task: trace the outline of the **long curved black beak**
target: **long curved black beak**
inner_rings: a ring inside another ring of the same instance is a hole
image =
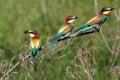
[[[80,17],[75,16],[75,20],[76,19]]]
[[[114,8],[106,8],[106,11],[114,10]]]
[[[30,32],[28,30],[24,30],[24,34],[28,34]]]
[[[71,19],[77,19],[79,17],[75,16],[72,16]]]
[[[114,10],[114,8],[110,8],[110,10]]]

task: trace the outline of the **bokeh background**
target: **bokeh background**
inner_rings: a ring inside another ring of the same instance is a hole
[[[41,51],[39,55],[37,56],[35,61],[32,63],[29,59],[24,63],[15,69],[15,71],[10,74],[7,78],[7,80],[14,80],[12,79],[19,80],[117,80],[119,77],[120,71],[119,73],[120,57],[119,59],[120,55],[119,56],[120,50],[120,0],[1,0],[0,3],[0,76],[16,63],[17,63],[19,59],[28,54],[28,47],[29,41],[28,37],[23,34],[24,30],[37,30],[39,33],[40,37],[42,41],[42,46],[46,44],[51,39],[55,36],[58,30],[64,22],[66,16],[69,15],[74,15],[79,17],[79,19],[77,19],[75,29],[79,28],[80,27],[93,17],[100,11],[102,7],[106,6],[107,7],[112,7],[116,9],[108,16],[108,20],[102,25],[102,32],[100,33],[96,33],[88,35],[76,37],[71,39],[65,40],[58,43],[57,43],[51,47]]]

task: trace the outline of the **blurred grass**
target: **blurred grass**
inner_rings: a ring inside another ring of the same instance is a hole
[[[5,61],[6,65],[6,69],[7,69],[11,59],[16,55],[18,54],[18,49],[21,45],[23,43],[26,41],[26,37],[23,33],[24,30],[29,29],[37,30],[42,40],[42,45],[46,44],[47,40],[55,35],[60,27],[63,23],[66,15],[75,15],[81,17],[77,20],[76,25],[76,29],[85,23],[95,15],[94,2],[93,0],[90,1],[86,0],[34,0],[1,0],[0,3],[0,49],[6,52],[0,56],[0,61]],[[38,69],[41,73],[43,78],[46,80],[73,80],[65,74],[66,72],[66,67],[71,64],[70,63],[79,49],[83,50],[92,46],[97,46],[95,47],[100,48],[92,54],[94,56],[95,54],[95,58],[97,65],[94,67],[98,69],[98,71],[96,74],[95,80],[106,80],[110,79],[111,80],[116,80],[115,75],[111,74],[110,76],[107,75],[108,71],[108,67],[110,59],[110,55],[111,55],[107,49],[99,33],[95,33],[95,34],[78,37],[71,39],[71,43],[66,47],[68,48],[63,49],[63,46],[67,46],[63,43],[65,43],[65,41],[61,42],[61,45],[55,50],[49,54],[54,53],[54,55],[52,55],[52,61],[49,55],[45,57],[41,63],[39,60],[38,64],[40,69]],[[115,19],[114,12],[112,12],[109,17],[105,24],[102,27],[110,47],[112,47],[114,40],[117,24],[117,20]],[[38,77],[36,76],[32,67],[27,67],[27,71],[22,70],[18,71],[23,67],[19,67],[16,71],[20,72],[19,73],[17,80],[38,80]],[[120,9],[120,1],[118,0],[98,0],[98,5],[99,11],[104,6],[110,7],[114,7],[116,10]],[[32,75],[33,79],[27,79],[25,75],[28,72]],[[50,51],[51,49],[52,48],[41,51],[41,53],[39,56],[40,58],[41,54],[47,54],[49,49]],[[115,63],[115,65],[120,65],[120,62],[119,64],[120,59],[118,57]],[[65,54],[69,54],[59,59],[57,57],[61,56]],[[84,72],[78,69],[81,75],[85,73]],[[83,80],[86,80],[86,75],[83,75]],[[12,80],[14,75],[11,74],[10,79],[11,80]],[[93,64],[93,61],[91,61],[91,64]],[[15,62],[17,61],[16,59]]]

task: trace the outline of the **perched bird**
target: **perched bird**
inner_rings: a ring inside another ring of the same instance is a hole
[[[38,54],[41,49],[39,35],[38,37],[38,32],[36,31],[29,30],[25,30],[24,33],[29,35],[30,39],[30,46],[29,44],[30,54],[31,54],[33,58]]]
[[[103,7],[99,13],[94,17],[90,20],[84,25],[80,28],[79,28],[76,30],[75,30],[73,34],[79,34],[81,32],[94,28],[99,32],[100,26],[107,20],[107,16],[111,13],[112,10],[114,10],[114,8],[111,8]]]
[[[66,16],[65,22],[64,23],[59,30],[57,34],[46,46],[47,47],[53,44],[58,41],[58,40],[63,39],[70,36],[71,31],[74,29],[75,23],[75,22],[78,17],[74,16]]]

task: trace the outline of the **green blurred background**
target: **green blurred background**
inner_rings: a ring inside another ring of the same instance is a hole
[[[60,27],[64,22],[66,16],[69,15],[74,15],[79,17],[80,18],[76,21],[76,25],[75,29],[76,29],[84,24],[89,20],[96,15],[95,6],[94,0],[1,0],[0,3],[0,61],[5,63],[4,66],[4,71],[7,71],[9,67],[10,66],[12,67],[18,60],[19,56],[15,57],[15,58],[10,65],[10,63],[14,56],[18,55],[18,51],[22,44],[29,40],[28,39],[27,36],[23,34],[24,30],[37,30],[39,33],[40,37],[42,41],[42,45],[45,45],[52,37],[56,35],[57,32]],[[71,71],[71,72],[74,76],[71,77],[67,75],[67,70],[66,72],[67,67],[71,66],[71,63],[74,59],[74,57],[80,50],[84,52],[85,51],[94,47],[94,48],[98,50],[90,50],[87,58],[90,66],[89,70],[93,80],[115,80],[118,78],[118,74],[115,74],[109,71],[109,67],[112,54],[110,53],[108,49],[105,45],[104,41],[101,36],[100,33],[94,33],[94,34],[82,36],[67,40],[67,44],[65,40],[52,47],[49,48],[44,50],[38,55],[37,60],[35,66],[37,66],[37,71],[34,70],[34,65],[30,64],[29,59],[23,66],[19,66],[14,72],[15,73],[11,73],[8,80],[13,80],[14,78],[18,78],[15,80],[70,80],[88,80],[87,75],[83,69],[84,68],[78,67],[74,67],[75,70]],[[119,49],[119,36],[120,32],[119,30],[120,24],[118,20],[116,19],[114,11],[109,15],[108,19],[102,27],[102,30],[107,41],[111,49],[115,48],[114,54],[115,53],[117,53],[117,49]],[[107,7],[114,7],[116,12],[118,13],[120,8],[120,0],[97,0],[98,7],[98,11],[100,11],[102,7],[106,6]],[[120,55],[117,55],[117,57],[113,66],[113,68],[120,65]],[[76,64],[81,65],[82,65],[81,62],[76,60]],[[75,72],[78,73],[81,78],[75,76]],[[27,54],[26,50],[23,50],[22,49],[23,53]],[[3,65],[1,65],[1,70],[2,70]],[[116,41],[116,37],[117,35],[118,39]],[[84,59],[87,56],[83,56]],[[2,71],[0,75],[1,77],[2,75]],[[115,42],[115,47],[114,45]],[[94,61],[93,59],[94,56]]]

